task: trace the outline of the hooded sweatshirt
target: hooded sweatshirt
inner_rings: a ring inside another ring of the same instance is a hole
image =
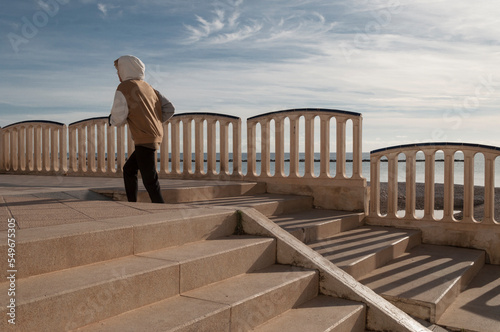
[[[140,145],[157,149],[163,137],[163,130],[162,123],[167,121],[173,114],[175,109],[170,101],[144,81],[145,73],[145,66],[139,58],[133,56],[127,55],[118,58],[118,72],[121,82],[117,88],[111,112],[110,123],[116,126],[128,123],[135,145]]]

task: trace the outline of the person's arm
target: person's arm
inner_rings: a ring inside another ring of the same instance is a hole
[[[110,125],[119,126],[125,124],[127,121],[129,111],[126,99],[122,92],[116,91],[115,93],[113,105],[111,110],[111,114],[109,120]]]
[[[162,123],[166,122],[167,121],[173,116],[175,109],[175,108],[171,102],[157,90],[155,90],[155,91],[160,99],[162,107],[162,120],[161,118]]]

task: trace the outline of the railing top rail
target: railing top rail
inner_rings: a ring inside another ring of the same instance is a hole
[[[46,124],[60,126],[64,126],[64,124],[59,122],[44,120],[26,120],[28,121],[23,121],[14,123],[6,126],[1,129],[7,129],[7,128],[16,126],[20,125],[24,125],[29,123],[36,124]]]
[[[359,113],[334,109],[311,108],[302,108],[298,109],[292,109],[277,111],[270,112],[263,114],[258,115],[248,118],[248,120],[254,120],[262,117],[266,117],[272,115],[282,114],[289,113],[295,113],[314,112],[329,113],[341,115],[346,115],[359,117],[363,114]]]
[[[106,120],[107,122],[108,117],[106,116],[102,116],[104,117],[95,117],[81,120],[71,123],[68,127],[83,123],[83,122],[99,120]]]
[[[173,118],[180,117],[198,116],[213,117],[220,117],[227,118],[235,120],[241,119],[239,117],[223,114],[218,113],[198,112],[189,112],[187,113],[178,113],[173,115]]]
[[[371,155],[383,152],[389,152],[392,150],[413,149],[412,150],[416,149],[434,147],[438,148],[449,147],[478,148],[483,149],[487,149],[500,152],[500,147],[473,143],[446,142],[430,142],[428,143],[420,143],[400,145],[394,146],[373,150],[370,153]]]

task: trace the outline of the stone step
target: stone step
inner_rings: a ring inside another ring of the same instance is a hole
[[[333,263],[347,272],[357,279],[392,260],[417,245],[421,243],[421,232],[418,230],[406,230],[387,227],[365,226],[338,234],[326,239],[316,241],[309,244],[310,247],[322,255]]]
[[[191,243],[176,247],[111,260],[17,280],[16,305],[16,316],[31,318],[17,321],[16,328],[27,331],[44,330],[51,331],[71,329],[114,316],[133,309],[160,301],[179,294],[182,290],[186,290],[201,286],[274,264],[276,255],[275,239],[242,236]],[[7,303],[8,282],[0,284],[0,301]],[[1,320],[0,330],[6,330],[6,320]],[[0,312],[6,317],[6,306]]]
[[[315,209],[276,216],[269,216],[271,220],[286,230],[298,239],[307,244],[330,237],[336,234],[356,228],[363,225],[364,213],[357,213],[342,211]]]
[[[364,305],[359,303],[327,296],[323,295],[319,295],[313,299],[276,317],[254,329],[255,332],[274,332],[278,331],[297,332],[307,331],[312,332],[365,332],[365,319],[366,309]]]
[[[224,209],[194,209],[179,209],[140,217],[134,216],[117,218],[106,220],[19,230],[16,245],[16,253],[23,258],[16,261],[17,278],[22,278],[131,255],[135,254],[207,239],[212,239],[233,234],[237,224],[237,212]],[[0,266],[4,267],[1,272],[2,276],[8,269],[5,261]]]
[[[273,265],[262,270],[237,276],[183,293],[179,296],[173,297],[81,328],[77,331],[247,331],[280,314],[317,296],[318,292],[318,275],[316,271],[305,270],[283,265]]]
[[[490,332],[498,332],[500,329],[500,265],[485,265],[470,283],[467,288],[463,291],[438,320],[438,324],[454,330]]]
[[[174,180],[170,188],[168,184],[162,184],[162,195],[166,203],[184,203],[208,200],[225,197],[231,197],[262,194],[266,193],[266,187],[265,183],[249,182],[217,181],[201,181],[184,181],[180,183]],[[124,188],[108,188],[104,189],[94,189],[95,192],[119,201],[127,201]],[[139,190],[137,200],[139,202],[151,202],[148,194],[145,190]]]
[[[309,196],[288,195],[270,194],[263,194],[261,195],[252,195],[236,197],[230,197],[214,199],[209,200],[193,202],[189,205],[205,207],[209,206],[239,208],[237,207],[250,207],[255,209],[267,216],[276,215],[280,215],[286,213],[291,213],[313,209],[313,198]]]
[[[427,320],[434,324],[452,302],[484,265],[485,253],[479,250],[423,244],[416,247],[385,265],[364,276],[360,281],[404,311],[415,317]]]

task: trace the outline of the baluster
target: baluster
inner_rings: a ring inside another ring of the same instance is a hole
[[[494,224],[495,205],[495,190],[494,186],[495,182],[495,161],[496,155],[491,153],[484,153],[485,161],[485,176],[484,199],[484,217],[482,223],[487,224]]]
[[[81,123],[78,127],[78,171],[81,173],[86,173],[88,169],[87,166],[87,146],[86,148],[87,135],[86,126],[82,124]]]
[[[39,172],[41,172],[43,167],[42,162],[42,138],[41,125],[37,124],[34,128],[34,136],[35,154],[34,158],[35,164],[35,170]]]
[[[34,167],[33,152],[34,154],[33,147],[33,133],[34,129],[33,125],[28,125],[26,129],[26,154],[27,170],[32,171],[34,171]]]
[[[415,219],[416,201],[416,155],[417,151],[410,151],[405,153],[406,157],[406,187],[405,210],[405,219]]]
[[[11,158],[10,156],[11,162],[11,170],[16,171],[18,171],[18,130],[17,128],[13,128],[10,133],[10,152]]]
[[[26,128],[24,126],[20,126],[18,132],[18,168],[21,172],[26,170],[26,151],[25,132]]]
[[[192,119],[187,120],[183,121],[183,170],[184,174],[192,174],[192,152],[191,154],[192,149],[191,147],[192,145],[191,138]]]
[[[44,125],[42,129],[42,147],[43,167],[43,171],[45,172],[49,172],[51,168],[50,165],[50,135],[49,137],[50,130],[48,126]]]
[[[195,121],[195,174],[202,175],[204,170],[203,168],[204,162],[204,156],[203,133],[203,124],[204,118],[196,118]]]
[[[5,146],[4,145],[4,134],[5,130],[0,127],[0,171],[5,171],[5,154],[7,150]]]
[[[320,118],[320,124],[321,128],[320,133],[321,137],[320,138],[320,173],[319,178],[329,178],[330,176],[330,121],[331,117],[323,115]]]
[[[473,215],[474,213],[474,158],[475,152],[471,151],[464,151],[464,184],[463,207],[463,221],[469,223],[474,221]]]
[[[434,198],[435,170],[435,150],[424,151],[425,157],[425,182],[424,189],[425,193],[424,200],[424,218],[434,219],[434,204],[435,196]]]
[[[173,121],[172,124],[172,172],[170,173],[176,174],[180,174],[180,147],[179,126],[179,121]]]
[[[261,172],[260,177],[270,177],[270,120],[264,119],[264,123],[261,122]]]
[[[228,175],[229,173],[229,165],[228,161],[229,153],[229,142],[228,133],[229,127],[228,129],[229,123],[226,121],[221,121],[219,122],[220,130],[220,174],[223,174]]]
[[[67,135],[68,127],[65,125],[63,125],[60,130],[59,133],[60,159],[59,163],[60,167],[60,171],[64,172],[65,174],[68,170],[68,166]]]
[[[397,217],[398,199],[398,153],[391,153],[387,154],[388,162],[388,193],[387,212],[387,216],[393,218]]]
[[[212,175],[217,174],[216,163],[216,119],[207,119],[207,174]]]
[[[51,127],[51,154],[50,152],[51,160],[51,170],[54,171],[58,171],[60,170],[59,159],[59,132],[60,128]]]
[[[167,122],[163,124],[163,131],[164,133],[162,141],[160,148],[160,174],[168,174],[169,172],[168,168],[169,158],[169,146],[168,148],[169,140],[169,131],[168,126],[169,122]]]
[[[232,122],[233,130],[233,175],[240,177],[242,174],[242,158],[241,135],[241,119]]]
[[[294,178],[299,177],[299,121],[300,117],[297,115],[289,116],[290,124],[290,173],[289,177]]]
[[[117,172],[122,173],[125,162],[125,144],[126,140],[125,135],[125,125],[122,125],[118,127],[117,128]]]
[[[310,178],[314,176],[314,118],[311,114],[306,114],[305,119],[305,171],[304,178]]]
[[[336,154],[336,174],[335,179],[345,179],[346,177],[345,167],[346,163],[346,123],[347,119],[342,117],[337,117],[336,138],[337,149]]]
[[[252,121],[253,122],[247,122],[247,176],[256,177],[256,123]]]
[[[280,116],[275,121],[275,140],[276,144],[275,151],[275,177],[280,177],[280,178],[285,176],[284,169],[284,118]]]
[[[445,158],[444,167],[444,193],[443,216],[443,221],[453,221],[454,219],[453,215],[454,209],[454,157],[456,150],[444,150],[444,160]]]
[[[360,116],[352,120],[353,122],[353,170],[352,179],[357,179],[362,178],[362,117]]]
[[[105,125],[106,125],[104,121],[99,120],[97,124],[97,171],[100,173],[106,173],[105,158],[106,148],[105,129]]]
[[[370,202],[370,216],[377,217],[381,215],[380,212],[380,156],[370,156],[370,197],[371,195]]]
[[[77,158],[77,128],[73,126],[69,128],[69,160],[70,166],[69,164],[70,169],[73,173],[78,171]]]
[[[116,163],[115,159],[116,157],[115,140],[116,142],[115,128],[114,126],[110,126],[108,125],[106,130],[107,132],[107,173],[110,174],[116,173]]]

